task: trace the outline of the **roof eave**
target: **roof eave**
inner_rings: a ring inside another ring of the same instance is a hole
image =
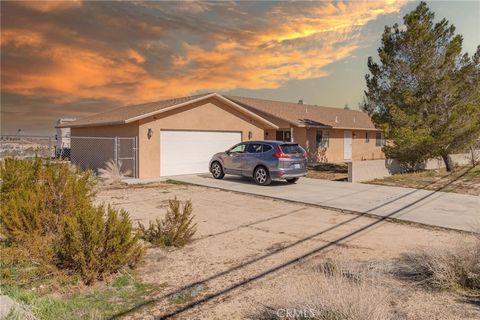
[[[240,102],[242,103],[257,111],[265,113],[278,119],[286,122],[294,126],[299,127],[303,127],[303,125],[302,125],[297,122],[281,117],[277,115],[255,107],[245,102]],[[236,103],[234,98],[224,98],[234,103]],[[277,129],[279,127],[275,125]]]
[[[279,127],[269,121],[252,112],[232,101],[216,93],[212,93],[195,99],[172,106],[134,117],[125,120],[125,123],[129,123],[140,120],[172,110],[185,106],[208,99],[214,97],[218,99],[243,113],[248,115],[259,122],[264,124],[273,129],[277,129]]]
[[[73,123],[56,126],[54,127],[57,128],[68,128],[87,127],[95,127],[102,126],[119,125],[126,124],[126,122],[124,121],[115,121],[111,122],[96,123],[84,124],[75,124]]]
[[[335,126],[330,127],[333,129],[344,130],[358,130],[375,131],[381,131],[380,129],[374,128],[355,127],[347,127]]]

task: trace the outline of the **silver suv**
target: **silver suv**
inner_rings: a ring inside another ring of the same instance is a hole
[[[307,172],[307,159],[305,150],[296,143],[277,141],[250,141],[237,144],[226,151],[215,154],[210,161],[209,165],[210,171],[215,179],[222,179],[227,174],[240,175],[253,178],[258,185],[268,185],[273,180],[283,179],[290,183],[295,183],[301,177],[305,176]]]

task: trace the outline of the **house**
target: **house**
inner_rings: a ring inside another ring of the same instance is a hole
[[[209,93],[123,107],[57,126],[70,127],[72,139],[76,137],[135,137],[136,167],[137,177],[153,177],[206,172],[209,160],[212,154],[225,150],[238,142],[252,140],[280,140],[297,142],[307,150],[310,161],[334,162],[367,159],[379,159],[384,157],[381,148],[383,144],[383,135],[375,127],[367,114],[357,111],[308,105],[301,103],[291,103]],[[82,158],[98,158],[102,148],[98,147],[82,148]],[[75,153],[75,146],[72,141],[72,160]]]
[[[61,126],[74,121],[78,119],[74,118],[59,118],[56,123],[56,136],[55,157],[60,158],[64,158],[64,157],[68,158],[70,153],[70,142],[71,144],[70,135],[70,127],[61,127]]]

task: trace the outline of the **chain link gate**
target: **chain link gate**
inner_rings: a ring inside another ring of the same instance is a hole
[[[134,178],[138,177],[138,141],[137,137],[89,137],[71,136],[71,163],[79,166],[85,169],[91,169],[96,172],[101,168],[105,168],[107,163],[113,161],[125,176]]]

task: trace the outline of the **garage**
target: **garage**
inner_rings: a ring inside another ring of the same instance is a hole
[[[213,154],[227,150],[232,146],[242,141],[242,132],[236,132],[212,131],[166,130],[160,131],[160,170],[161,176],[165,176],[200,173],[208,172],[208,164]]]
[[[85,167],[95,170],[106,167],[111,160],[125,170],[128,159],[133,165],[132,171],[135,178],[152,178],[208,172],[208,164],[213,154],[224,151],[241,141],[262,140],[265,135],[265,130],[277,130],[278,126],[254,112],[217,93],[205,93],[201,94],[121,107],[67,123],[74,138],[85,142],[85,146],[78,144],[73,153],[78,155]],[[98,141],[109,141],[109,148],[100,145]],[[127,146],[124,141],[134,141]]]

